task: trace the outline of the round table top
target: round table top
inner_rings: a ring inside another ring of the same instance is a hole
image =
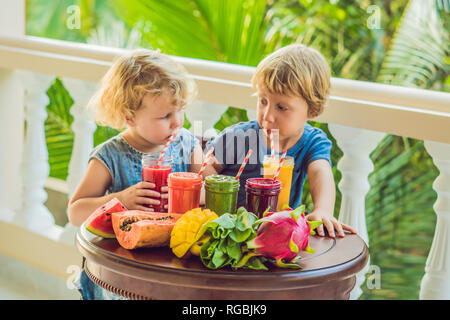
[[[304,252],[299,253],[302,258],[297,261],[302,269],[286,268],[280,268],[274,265],[267,264],[269,271],[242,269],[234,270],[229,267],[215,270],[204,267],[199,257],[193,256],[180,259],[175,256],[169,247],[153,248],[140,248],[133,250],[128,250],[121,247],[116,239],[105,239],[94,235],[87,231],[83,223],[78,232],[76,238],[78,248],[86,259],[92,259],[103,266],[123,272],[133,272],[141,277],[146,277],[146,272],[156,272],[166,274],[195,277],[195,276],[234,279],[253,278],[265,281],[283,276],[295,281],[304,281],[311,279],[319,280],[325,278],[347,277],[356,273],[365,267],[368,259],[368,249],[364,241],[357,235],[347,233],[345,237],[338,238],[310,236],[310,247],[317,250],[311,254]]]

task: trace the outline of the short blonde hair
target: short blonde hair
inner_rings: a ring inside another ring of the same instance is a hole
[[[330,87],[330,70],[327,62],[320,52],[314,49],[301,44],[292,44],[285,47],[281,48],[264,58],[258,65],[252,79],[253,88],[256,90],[259,85],[263,85],[271,93],[292,96],[300,96],[305,99],[308,105],[308,116],[315,117],[319,115],[323,112]]]
[[[98,123],[117,129],[123,129],[126,125],[126,119],[132,119],[137,111],[141,106],[142,100],[145,94],[158,95],[168,91],[174,98],[173,103],[181,107],[192,102],[197,94],[197,88],[194,80],[188,76],[186,69],[180,64],[176,62],[168,56],[155,51],[144,49],[138,49],[118,58],[104,76],[99,89],[94,95],[89,102],[88,107],[94,109],[95,118]]]

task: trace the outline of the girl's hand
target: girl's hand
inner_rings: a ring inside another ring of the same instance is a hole
[[[132,210],[154,211],[153,209],[146,206],[147,205],[158,205],[161,201],[153,198],[161,198],[161,194],[159,192],[152,190],[156,187],[154,183],[142,181],[122,191],[117,193],[117,197],[120,201],[127,209]]]
[[[321,221],[324,223],[318,227],[317,227],[316,231],[319,236],[325,236],[324,230],[324,226],[328,232],[329,236],[333,238],[335,237],[335,229],[340,237],[345,237],[344,229],[356,235],[356,230],[349,226],[341,223],[337,221],[334,217],[326,212],[318,210],[317,211],[313,211],[309,214],[305,216],[308,221]]]

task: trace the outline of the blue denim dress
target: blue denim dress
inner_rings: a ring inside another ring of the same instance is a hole
[[[110,173],[112,178],[111,186],[107,189],[107,194],[121,191],[141,181],[142,181],[142,169],[141,160],[143,153],[132,147],[125,139],[121,133],[94,148],[89,157],[89,161],[94,158],[98,159],[106,166]],[[195,147],[200,144],[199,140],[191,133],[187,130],[183,128],[179,132],[175,140],[169,146],[166,152],[166,156],[172,156],[172,172],[188,172],[192,153]],[[74,283],[84,300],[122,300],[126,298],[102,288],[93,282],[87,275],[84,268],[79,277]]]

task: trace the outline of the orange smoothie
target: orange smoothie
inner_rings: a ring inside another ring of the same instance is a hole
[[[280,211],[284,205],[289,205],[290,193],[292,180],[292,176],[294,167],[294,157],[286,156],[277,178],[281,183],[281,191],[279,195],[278,204],[277,210]],[[265,155],[263,162],[264,174],[264,178],[273,178],[279,165],[279,161],[281,156],[277,155],[272,159],[270,155]]]
[[[168,174],[168,211],[171,213],[179,213],[183,214],[192,209],[200,207],[199,206],[200,195],[203,182],[202,177],[196,173],[190,172],[176,172]]]

